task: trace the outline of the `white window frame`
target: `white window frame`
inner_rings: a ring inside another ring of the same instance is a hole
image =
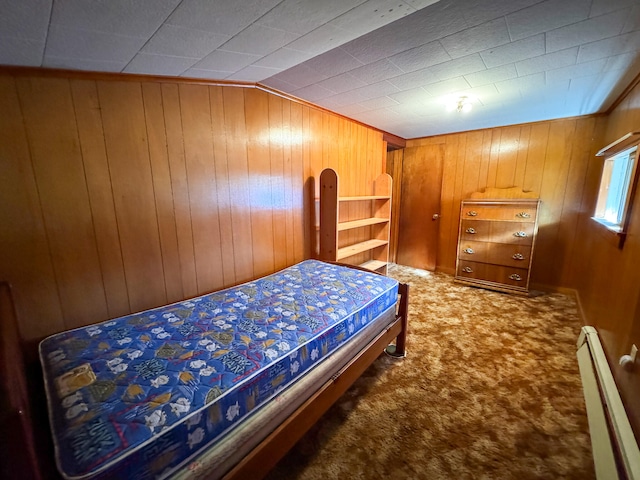
[[[604,156],[603,170],[600,182],[594,214],[592,219],[620,238],[619,247],[622,248],[629,223],[630,213],[637,182],[639,153],[640,132],[631,132],[598,152],[597,156]]]

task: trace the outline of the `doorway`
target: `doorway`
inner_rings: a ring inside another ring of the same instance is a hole
[[[395,249],[392,241],[392,260],[399,264],[431,271],[436,270],[440,219],[440,204],[444,148],[442,144],[406,148],[389,152],[387,156],[387,170],[393,179],[394,197],[396,221],[391,224],[397,228],[392,234],[392,239],[395,239]]]

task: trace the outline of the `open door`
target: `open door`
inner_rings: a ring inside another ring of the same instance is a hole
[[[425,146],[405,148],[402,160],[401,178],[401,189],[398,226],[398,237],[396,263],[416,268],[434,271],[436,267],[440,219],[440,204],[444,150],[443,145],[423,145]],[[397,163],[394,170],[398,171]],[[394,177],[394,187],[396,182]]]

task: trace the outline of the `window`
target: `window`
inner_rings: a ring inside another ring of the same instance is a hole
[[[631,190],[631,183],[636,166],[635,156],[636,158],[637,146],[614,155],[605,159],[594,219],[603,224],[608,228],[617,232],[623,232],[625,216],[628,209]]]
[[[640,141],[640,132],[631,132],[599,151],[596,155],[605,157],[599,190],[593,219],[609,231],[616,234],[619,238],[618,246],[622,248],[629,220],[631,207],[636,185],[636,178],[639,171],[638,166],[638,145]]]

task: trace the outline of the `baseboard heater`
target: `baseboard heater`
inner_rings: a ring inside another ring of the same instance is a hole
[[[596,477],[603,480],[618,479],[640,480],[640,452],[603,349],[596,329],[590,326],[584,326],[581,331],[578,341],[577,357],[583,386],[594,461]]]

